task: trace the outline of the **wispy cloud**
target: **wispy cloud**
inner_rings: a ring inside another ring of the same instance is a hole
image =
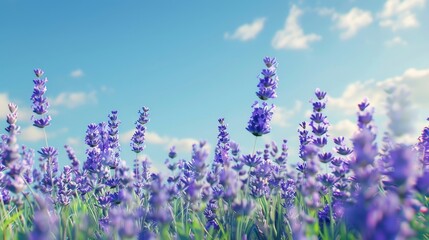
[[[11,102],[9,98],[7,93],[0,93],[0,119],[5,119],[7,114],[9,113],[8,104]]]
[[[24,128],[21,130],[21,134],[17,137],[25,141],[34,142],[41,141],[45,139],[45,136],[43,130],[39,128],[33,126],[29,126]],[[68,132],[68,128],[64,128],[51,132],[47,132],[47,135],[48,139],[53,139],[59,136]]]
[[[83,140],[79,138],[75,137],[68,137],[66,140],[66,144],[69,145],[73,146],[74,147],[79,146],[81,145]]]
[[[309,34],[305,34],[303,29],[299,24],[298,19],[303,14],[302,10],[297,7],[298,6],[293,5],[286,20],[285,24],[283,29],[277,31],[272,41],[272,46],[276,49],[305,49],[309,48],[309,43],[319,41],[323,38],[318,35],[313,33]]]
[[[6,93],[0,93],[0,120],[2,119],[6,119],[7,114],[9,114],[8,104],[11,102],[14,102],[8,97],[10,96]],[[22,107],[18,105],[18,121],[21,122],[26,122],[30,121],[30,120],[32,113],[30,109],[28,108]]]
[[[74,108],[87,104],[93,104],[97,103],[97,98],[96,93],[97,92],[94,91],[90,92],[64,92],[60,93],[57,97],[54,98],[49,100],[52,106],[63,106],[71,109]]]
[[[331,125],[329,129],[329,132],[330,134],[333,138],[342,136],[346,138],[346,139],[350,139],[356,131],[357,129],[357,124],[354,122],[348,119],[344,119],[336,123],[331,123]]]
[[[427,100],[427,84],[429,81],[429,69],[420,69],[410,68],[401,75],[378,81],[373,80],[363,81],[359,81],[349,84],[339,97],[328,96],[329,109],[335,109],[335,112],[343,117],[349,117],[355,115],[357,111],[357,105],[364,97],[368,97],[371,106],[375,108],[376,115],[386,117],[392,114],[387,111],[386,104],[399,104],[391,100],[387,101],[388,95],[387,91],[394,89],[405,89],[409,94],[409,103],[400,118],[409,120],[411,125],[418,126],[425,118],[427,113],[419,109],[429,109],[429,103]],[[350,122],[344,121],[333,127],[334,133],[344,132],[351,126]],[[421,130],[418,128],[413,128],[409,134],[404,134],[400,140],[406,142],[411,139],[415,140],[418,134],[416,131]],[[411,118],[409,116],[411,111],[413,114]],[[394,126],[389,128],[394,130]],[[390,106],[389,109],[396,107]],[[403,99],[396,99],[400,101]]]
[[[419,26],[419,22],[416,15],[415,11],[424,7],[427,0],[387,0],[384,5],[383,10],[379,13],[380,23],[379,23],[381,27],[391,28],[394,31],[402,29],[411,28],[415,28]]]
[[[410,92],[412,102],[416,104],[421,108],[429,108],[429,103],[427,100],[427,84],[429,81],[429,69],[419,69],[411,68],[406,70],[403,74],[393,77],[378,81],[373,80],[361,81],[350,83],[339,97],[328,96],[329,106],[334,109],[346,114],[353,115],[357,110],[357,105],[364,97],[368,97],[372,105],[379,111],[383,111],[387,94],[384,90],[394,87],[404,86],[408,88]]]
[[[319,10],[319,14],[323,16],[330,16],[335,23],[335,28],[341,30],[340,38],[345,40],[353,37],[362,29],[368,26],[373,22],[373,18],[371,12],[367,11],[357,8],[352,8],[349,12],[342,14],[338,13],[333,9],[328,9],[324,8]]]
[[[147,131],[145,137],[147,145],[148,144],[162,145],[165,149],[169,149],[170,147],[175,146],[177,151],[179,152],[186,153],[190,153],[192,149],[192,145],[194,144],[198,144],[199,142],[198,140],[191,138],[179,138],[167,136],[162,136],[155,132]],[[124,133],[120,135],[120,138],[121,142],[125,143],[129,143],[134,133],[134,129]],[[207,149],[209,150],[211,146],[207,145]]]
[[[79,78],[83,76],[84,76],[84,74],[83,70],[79,69],[75,69],[77,70],[73,70],[70,74],[71,77],[75,78]]]
[[[404,46],[408,45],[407,41],[404,40],[400,37],[397,36],[385,42],[385,46],[389,47],[400,46]]]
[[[298,101],[296,101],[294,106],[292,107],[294,108],[289,109],[282,107],[277,106],[274,111],[273,117],[271,123],[274,125],[281,127],[286,127],[290,125],[290,119],[291,119],[301,110],[302,106],[302,102]]]
[[[263,30],[266,18],[257,18],[259,19],[255,19],[252,23],[247,23],[240,26],[236,29],[234,33],[231,34],[227,32],[224,34],[224,38],[227,39],[243,41],[248,41],[253,39],[256,38],[259,33]]]
[[[29,126],[25,128],[24,127],[21,131],[21,136],[20,134],[19,138],[25,141],[34,142],[41,141],[45,139],[44,134],[42,130],[33,126]]]

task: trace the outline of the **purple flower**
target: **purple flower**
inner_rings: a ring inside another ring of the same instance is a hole
[[[291,178],[281,184],[281,196],[284,201],[285,202],[281,205],[288,210],[294,205],[295,198],[296,194],[296,186],[295,181]]]
[[[326,187],[332,187],[334,184],[336,180],[335,176],[334,176],[330,174],[323,174],[318,176],[318,180]]]
[[[103,220],[106,227],[107,234],[114,234],[116,231],[120,239],[132,238],[136,236],[141,232],[138,224],[138,220],[141,214],[141,211],[133,211],[129,209],[122,207],[116,207],[109,210],[108,218]]]
[[[255,205],[251,199],[247,200],[246,198],[243,198],[239,200],[237,198],[232,204],[232,208],[238,216],[250,216],[253,211],[255,207]]]
[[[334,220],[337,221],[343,217],[344,211],[344,207],[342,202],[338,201],[334,201],[330,204],[326,204],[325,207],[320,210],[319,210],[318,214],[319,220],[319,224],[323,227],[322,223],[323,224],[329,225],[333,219]]]
[[[313,105],[313,112],[320,112],[326,107],[326,103],[324,102],[314,102]]]
[[[237,157],[238,156],[240,152],[240,148],[239,144],[233,141],[230,141],[231,154],[235,157]]]
[[[173,146],[170,148],[170,150],[168,155],[170,159],[174,159],[177,155],[176,148],[177,147]]]
[[[209,230],[212,228],[215,230],[219,230],[219,226],[216,213],[217,207],[218,209],[217,201],[212,199],[207,205],[204,211],[204,214],[206,218],[206,229]]]
[[[58,185],[57,202],[62,205],[67,205],[71,202],[71,198],[75,189],[77,189],[77,185],[72,179],[72,168],[69,166],[65,166],[63,171],[60,176],[58,180]]]
[[[416,186],[415,186],[418,191],[423,194],[428,195],[429,195],[429,171],[425,171],[422,176],[421,176],[417,179]]]
[[[230,145],[229,143],[230,139],[229,134],[227,130],[227,124],[225,124],[224,120],[225,119],[222,118],[218,119],[219,124],[218,129],[219,133],[217,139],[218,137],[217,147],[216,145],[215,153],[215,157],[214,161],[217,163],[222,163],[220,164],[228,165],[229,163],[229,158],[228,153],[230,149]]]
[[[319,100],[323,100],[325,97],[327,93],[328,92],[324,92],[322,91],[318,88],[316,88],[315,93],[315,94],[318,99]]]
[[[172,213],[168,201],[170,197],[169,197],[167,189],[162,183],[162,180],[158,177],[153,179],[152,183],[150,187],[151,195],[149,201],[152,208],[149,214],[149,219],[161,225],[170,223],[172,219]]]
[[[13,104],[9,104],[10,115],[8,113],[7,120],[8,126],[5,130],[10,134],[8,136],[4,135],[3,145],[0,154],[1,159],[2,159],[1,163],[6,167],[11,167],[18,163],[20,158],[19,150],[19,146],[17,143],[17,135],[19,132],[20,127],[16,125],[17,117],[17,106]]]
[[[357,114],[358,118],[358,124],[359,129],[365,129],[363,128],[369,129],[375,136],[375,127],[372,121],[373,121],[374,108],[367,108],[369,105],[368,99],[366,98],[358,105],[360,110]]]
[[[205,142],[200,142],[200,144],[199,145],[195,144],[193,146],[192,153],[192,157],[191,162],[187,163],[188,169],[192,171],[192,175],[194,179],[198,181],[203,179],[204,178],[206,173],[207,165],[205,162],[208,156],[208,152],[207,151],[204,147],[205,147]]]
[[[116,149],[118,152],[120,147],[119,142],[119,131],[118,129],[121,122],[118,120],[117,111],[111,111],[111,114],[108,115],[109,120],[108,121],[108,135],[109,148],[114,149]]]
[[[99,145],[100,141],[100,136],[99,129],[97,124],[96,124],[93,123],[88,125],[86,133],[85,142],[88,146],[93,147],[95,147]]]
[[[276,92],[277,87],[278,83],[278,78],[276,75],[276,67],[277,63],[275,59],[276,58],[271,58],[267,57],[264,60],[265,65],[266,63],[267,69],[263,69],[261,73],[262,75],[263,76],[259,78],[259,84],[256,86],[260,89],[259,90],[256,94],[261,100],[266,100],[270,98],[272,98],[273,99],[277,97]]]
[[[143,107],[141,112],[139,109],[139,118],[136,123],[136,130],[133,135],[131,139],[131,143],[130,145],[132,149],[133,152],[138,153],[139,153],[144,150],[145,146],[144,147],[145,135],[146,129],[145,124],[149,122],[149,108]]]
[[[8,174],[8,176],[6,179],[6,186],[9,191],[14,193],[17,194],[22,192],[27,186],[23,177],[17,174]]]
[[[33,93],[31,97],[32,103],[33,101],[32,108],[33,112],[38,115],[41,118],[37,118],[33,115],[32,117],[33,125],[39,128],[43,128],[49,125],[52,118],[48,115],[44,117],[41,116],[45,114],[48,112],[49,104],[46,97],[43,95],[47,92],[46,83],[49,80],[46,78],[42,79],[38,79],[43,75],[43,71],[39,69],[35,69],[37,70],[33,70],[38,78],[33,80],[34,84]]]
[[[407,239],[412,236],[412,232],[404,215],[401,214],[401,203],[397,195],[388,191],[386,196],[379,196],[371,201],[365,198],[361,195],[359,196],[355,205],[346,209],[346,222],[351,228],[359,231],[362,235],[363,239]]]
[[[76,174],[79,170],[80,161],[77,158],[74,152],[74,151],[71,146],[65,145],[64,147],[66,150],[69,160],[71,160],[71,163],[73,167],[73,171],[74,170]]]
[[[0,202],[0,204],[8,205],[11,202],[11,198],[10,193],[7,189],[0,189],[1,198],[0,201],[2,201],[3,203]]]
[[[34,71],[35,75],[39,78],[40,77],[44,74],[44,71],[40,69],[34,69]]]
[[[40,167],[43,174],[43,176],[40,182],[39,186],[43,193],[52,193],[54,189],[53,189],[56,185],[56,175],[58,171],[58,153],[56,149],[52,147],[42,147],[38,152],[41,156],[39,159],[40,163],[41,161]]]
[[[329,163],[333,158],[332,154],[330,152],[326,152],[324,153],[320,153],[318,154],[319,158],[322,163]]]
[[[49,240],[50,239],[58,239],[58,217],[56,213],[53,209],[51,201],[48,199],[44,199],[40,196],[36,195],[35,198],[38,207],[35,212],[33,218],[33,229],[29,236],[29,240],[45,239]]]
[[[346,146],[340,146],[335,148],[336,149],[338,154],[345,156],[346,156],[352,153],[354,151]]]
[[[266,56],[263,60],[267,68],[271,68],[271,67],[276,65],[277,63],[276,58],[273,57],[273,58]]]
[[[269,78],[270,78],[276,75],[275,69],[271,68],[272,69],[263,69],[261,73],[264,77]]]
[[[243,155],[243,163],[248,166],[250,167],[254,167],[260,164],[262,161],[261,157],[257,155],[253,154],[249,154],[247,155]]]
[[[143,125],[148,123],[149,121],[149,108],[145,107],[142,107],[142,110],[139,110],[139,120],[138,118],[137,122]]]
[[[328,124],[321,123],[316,125],[316,124],[313,123],[315,122],[311,122],[310,125],[312,128],[312,133],[316,135],[317,136],[323,136],[326,132],[327,134],[328,128]]]
[[[221,171],[219,178],[219,183],[223,188],[223,199],[228,202],[233,202],[237,195],[241,187],[241,181],[239,181],[239,177],[237,172],[233,170],[226,168]]]
[[[46,127],[50,125],[50,121],[52,120],[50,116],[49,115],[44,117],[43,117],[39,119],[36,119],[32,118],[33,122],[33,126],[35,126],[39,128],[43,128]]]
[[[313,139],[313,144],[319,148],[323,148],[326,144],[327,146],[327,138],[325,137],[316,137],[314,138]]]
[[[418,148],[419,154],[419,158],[422,163],[425,167],[426,169],[428,165],[429,167],[429,127],[425,127],[422,132],[418,139],[417,150]],[[429,121],[429,117],[427,120]]]
[[[282,145],[282,151],[280,155],[280,156],[275,159],[275,162],[280,165],[285,165],[288,157],[288,150],[287,141],[288,140],[284,139]]]
[[[318,123],[316,124],[323,123],[327,123],[327,117],[323,115],[323,114],[319,112],[317,112],[313,113],[310,117],[310,120],[313,122]]]
[[[388,161],[387,159],[389,168],[387,169],[386,174],[389,178],[392,184],[395,186],[398,193],[403,195],[410,191],[419,177],[419,164],[414,152],[408,147],[400,146],[395,149],[389,152]]]
[[[101,171],[101,152],[99,148],[95,147],[89,149],[87,149],[86,154],[87,154],[87,158],[85,162],[84,163],[83,168],[91,173],[97,173]]]
[[[362,102],[358,104],[358,107],[360,111],[364,111],[370,104],[368,100],[368,98],[364,98]]]
[[[249,121],[246,130],[247,130],[255,136],[261,136],[270,132],[271,129],[270,124],[273,114],[273,110],[275,107],[274,105],[268,106],[267,102],[262,102],[261,107],[257,101],[252,105],[253,111]]]

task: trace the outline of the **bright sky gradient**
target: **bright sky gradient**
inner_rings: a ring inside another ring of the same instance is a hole
[[[382,132],[386,125],[384,87],[391,85],[408,86],[412,100],[410,121],[416,128],[409,134],[403,137],[404,141],[415,140],[429,113],[429,100],[426,96],[429,85],[429,9],[427,0],[346,1],[342,0],[269,1],[191,1],[52,1],[1,0],[0,5],[0,71],[0,126],[4,129],[8,101],[16,102],[20,108],[20,124],[24,130],[18,141],[36,149],[44,146],[43,133],[30,124],[33,68],[42,68],[49,80],[47,84],[53,120],[47,131],[50,144],[61,150],[61,165],[68,163],[62,145],[72,144],[83,163],[85,146],[83,142],[87,124],[105,121],[110,110],[118,110],[121,122],[122,157],[130,163],[133,159],[128,142],[141,106],[149,106],[151,119],[148,125],[146,154],[152,159],[156,168],[161,169],[169,147],[173,144],[179,146],[179,158],[190,158],[190,145],[198,139],[207,139],[213,151],[216,142],[218,117],[224,117],[229,126],[231,138],[241,144],[244,151],[251,151],[255,139],[245,129],[256,94],[257,77],[263,66],[263,56],[274,56],[279,60],[278,73],[280,79],[277,99],[273,102],[278,106],[272,126],[272,132],[257,143],[258,149],[271,139],[279,141],[284,138],[289,139],[292,158],[296,158],[298,137],[296,133],[299,121],[308,120],[309,101],[317,87],[328,92],[329,99],[327,112],[332,136],[343,135],[350,138],[354,128],[356,105],[366,95],[376,108],[376,121]]]

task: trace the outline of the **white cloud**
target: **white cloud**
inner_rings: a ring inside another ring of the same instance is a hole
[[[385,91],[393,87],[398,88],[405,88],[409,93],[410,103],[404,114],[405,115],[408,110],[416,111],[412,118],[407,120],[411,121],[410,124],[414,126],[419,126],[420,122],[424,120],[428,113],[423,110],[429,109],[429,103],[427,95],[427,90],[429,86],[429,69],[420,69],[410,68],[401,75],[379,81],[369,80],[364,82],[360,81],[349,84],[341,95],[342,96],[336,97],[328,96],[328,109],[332,109],[344,116],[352,116],[358,111],[357,104],[361,102],[364,97],[368,97],[371,106],[375,107],[375,114],[381,117],[375,117],[378,118],[384,118],[388,116],[386,109],[387,104],[393,104],[393,100],[387,103],[386,100],[388,95]],[[417,131],[421,131],[421,128],[414,128],[412,132],[400,136],[399,140],[406,142],[413,139],[417,136]],[[342,123],[344,126],[346,123]]]
[[[45,136],[43,130],[35,127],[33,126],[29,126],[27,127],[22,129],[21,131],[21,135],[18,136],[19,139],[21,139],[25,141],[34,142],[41,141],[45,139]]]
[[[305,34],[302,28],[299,24],[298,19],[302,14],[302,10],[297,7],[293,5],[286,20],[284,28],[276,32],[276,33],[272,41],[272,46],[276,49],[308,49],[310,42],[315,42],[321,40],[321,36],[313,33],[309,34]]]
[[[97,103],[97,98],[96,93],[97,92],[93,91],[88,93],[86,92],[63,92],[53,99],[48,100],[52,106],[64,106],[71,109],[71,108],[75,108],[79,106],[89,104],[93,104]]]
[[[343,136],[347,139],[350,139],[356,131],[357,129],[357,124],[354,122],[348,119],[343,119],[345,120],[342,120],[337,123],[331,123],[331,125],[329,129],[329,133],[332,137],[336,137]]]
[[[408,43],[400,37],[397,36],[385,42],[385,46],[389,47],[398,46],[406,46]]]
[[[66,144],[74,147],[79,146],[80,146],[83,141],[82,139],[75,137],[68,137],[66,140]]]
[[[71,77],[75,78],[79,78],[83,76],[84,74],[83,70],[79,69],[75,69],[77,70],[73,70],[70,74]]]
[[[296,101],[294,107],[291,109],[287,109],[282,107],[276,106],[271,123],[280,127],[286,127],[290,125],[289,120],[292,118],[301,110],[302,106],[302,102],[298,101]]]
[[[380,26],[383,27],[390,28],[394,31],[401,29],[411,28],[415,28],[419,26],[419,22],[416,15],[415,10],[421,8],[425,7],[426,0],[386,0],[383,10],[379,14],[380,22]]]
[[[318,9],[317,10],[318,14],[322,16],[328,16],[332,17],[334,15],[339,14],[334,10],[336,9],[330,8],[320,8]]]
[[[357,32],[361,29],[371,24],[373,20],[371,13],[369,11],[365,11],[357,8],[353,8],[347,13],[343,15],[339,15],[336,24],[339,29],[343,30],[343,31],[340,36],[343,39],[348,39],[356,35]]]
[[[199,142],[198,140],[191,138],[178,138],[167,136],[161,136],[157,133],[155,132],[147,131],[145,135],[145,139],[147,144],[163,145],[167,151],[171,146],[176,146],[176,150],[179,152],[186,153],[190,153],[192,149],[192,145],[194,144],[198,144]],[[131,130],[120,135],[120,138],[121,142],[125,143],[129,143],[134,133],[134,130]],[[209,152],[210,146],[206,143],[206,148]]]
[[[31,125],[29,126],[21,129],[21,133],[18,137],[18,139],[21,139],[25,141],[34,142],[40,141],[44,140],[43,141],[44,144],[45,137],[43,129],[38,128],[34,126]],[[64,128],[51,132],[47,132],[47,137],[49,142],[49,139],[53,139],[60,135],[62,135],[68,132],[69,128]]]
[[[7,114],[9,114],[9,111],[8,104],[12,102],[17,104],[17,102],[12,101],[9,97],[7,93],[0,93],[0,120],[6,119]],[[20,122],[29,122],[32,114],[31,110],[29,108],[25,108],[21,107],[18,103],[18,124],[20,124]]]
[[[233,34],[228,33],[228,32],[224,34],[224,38],[227,39],[233,39],[243,41],[248,41],[253,39],[263,30],[265,22],[265,18],[260,18],[256,19],[251,23],[244,24],[237,28]]]
[[[410,89],[412,102],[422,107],[429,108],[429,101],[427,101],[427,90],[429,82],[429,69],[420,69],[410,68],[401,75],[389,78],[379,81],[372,80],[355,82],[348,85],[340,97],[336,97],[328,96],[328,101],[329,107],[343,112],[347,114],[354,114],[357,110],[357,104],[361,102],[364,97],[368,97],[372,106],[374,106],[377,110],[383,112],[385,101],[387,95],[385,90],[395,86],[403,85]]]
[[[361,102],[366,96],[370,101],[371,106],[375,106],[377,111],[378,110],[383,108],[384,100],[386,96],[383,90],[376,87],[376,82],[373,80],[366,81],[359,81],[349,84],[343,92],[341,96],[336,98],[328,95],[328,104],[329,108],[337,110],[349,115],[356,113],[357,109],[357,104]]]
[[[352,8],[348,13],[342,14],[337,13],[334,9],[323,8],[318,10],[318,13],[322,16],[330,16],[335,23],[335,28],[336,28],[342,31],[340,35],[341,39],[348,39],[354,36],[362,29],[368,26],[373,22],[373,18],[371,12],[367,11],[357,8]]]
[[[9,114],[9,110],[8,105],[11,101],[10,100],[7,93],[0,93],[0,119],[6,119],[7,114]]]

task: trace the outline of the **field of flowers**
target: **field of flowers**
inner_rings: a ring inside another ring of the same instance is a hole
[[[217,143],[213,156],[208,153],[205,141],[195,145],[189,160],[177,159],[175,148],[171,148],[166,161],[169,173],[150,173],[150,162],[142,156],[145,146],[145,134],[149,119],[149,108],[142,107],[135,125],[135,131],[130,142],[131,149],[119,145],[119,122],[117,110],[108,114],[107,122],[89,124],[85,135],[86,159],[79,161],[69,145],[60,150],[48,145],[35,151],[18,144],[20,134],[18,105],[10,102],[6,128],[0,142],[0,236],[4,239],[376,239],[429,239],[429,209],[429,126],[424,129],[414,145],[397,144],[387,133],[383,137],[381,147],[377,146],[372,107],[367,99],[356,105],[358,130],[352,138],[352,145],[348,146],[344,137],[331,138],[328,133],[329,121],[323,110],[327,107],[326,92],[316,88],[310,119],[299,124],[298,136],[300,144],[298,164],[289,164],[287,139],[279,145],[273,142],[251,152],[241,153],[239,144],[231,140],[225,119],[219,119]],[[275,97],[279,79],[276,74],[278,65],[275,58],[265,57],[263,61],[266,67],[260,73],[257,95],[246,129],[255,140],[271,131],[270,124],[275,106],[267,102]],[[42,70],[36,69],[32,96],[33,126],[43,131],[50,125],[49,104],[45,94],[47,81]],[[135,151],[134,165],[129,167],[121,157],[121,151]],[[69,164],[60,169],[58,163],[58,151],[67,151]],[[336,146],[331,151],[326,145],[331,142]]]

